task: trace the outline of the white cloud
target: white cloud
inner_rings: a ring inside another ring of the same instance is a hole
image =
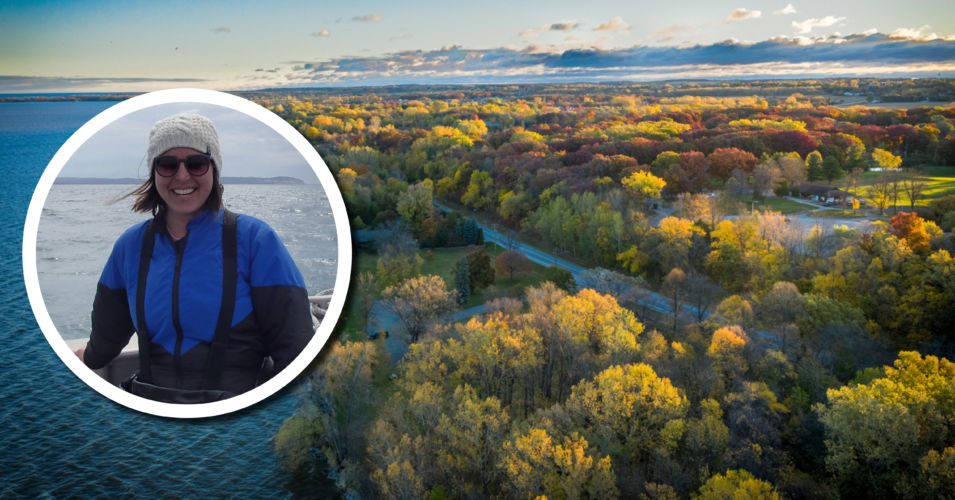
[[[794,6],[790,3],[783,8],[779,10],[774,12],[774,14],[781,15],[795,14],[797,12]]]
[[[352,18],[353,21],[362,22],[378,22],[382,20],[383,16],[379,14],[368,14],[363,16],[356,16]]]
[[[796,28],[801,33],[808,33],[813,29],[819,27],[828,27],[847,19],[844,17],[835,17],[830,15],[820,19],[816,18],[811,18],[801,22],[792,21],[792,26]]]
[[[915,40],[920,41],[928,41],[937,40],[943,38],[933,32],[927,33],[925,32],[930,29],[930,25],[924,25],[916,29],[908,28],[898,28],[889,34],[889,38],[898,38]],[[951,35],[943,39],[947,40],[952,40],[955,35]]]
[[[615,31],[619,30],[621,31],[629,29],[629,25],[623,21],[623,20],[619,15],[607,22],[599,25],[592,31]]]
[[[323,29],[315,33],[314,31],[311,35],[311,36],[316,37],[327,37],[331,35],[327,29]]]
[[[748,19],[753,19],[761,17],[762,12],[758,10],[753,10],[751,11],[744,8],[738,8],[729,15],[723,22],[726,23]]]

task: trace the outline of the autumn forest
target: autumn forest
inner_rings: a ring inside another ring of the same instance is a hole
[[[313,143],[338,180],[356,236],[356,269],[338,335],[311,369],[298,411],[287,419],[274,440],[294,491],[306,496],[310,479],[331,477],[342,494],[366,498],[952,498],[955,483],[955,200],[955,80],[841,79],[714,83],[422,86],[258,92],[247,96],[279,114]],[[548,257],[529,256],[531,246]]]

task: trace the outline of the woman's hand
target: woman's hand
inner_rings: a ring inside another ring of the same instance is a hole
[[[74,352],[80,359],[80,360],[85,362],[84,360],[85,346],[83,346],[74,351]]]

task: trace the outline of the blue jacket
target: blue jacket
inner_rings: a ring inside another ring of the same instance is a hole
[[[188,236],[174,243],[165,231],[165,223],[157,216],[155,242],[146,282],[144,310],[146,327],[149,335],[152,381],[156,385],[186,389],[199,389],[220,309],[223,276],[222,227],[222,210],[201,214],[188,223]],[[237,248],[237,282],[232,326],[221,379],[222,389],[236,393],[245,392],[256,385],[263,360],[271,356],[277,372],[288,365],[301,351],[312,337],[313,329],[304,280],[277,234],[264,222],[249,216],[239,215],[236,222]],[[99,281],[93,307],[91,336],[84,355],[84,361],[90,368],[99,368],[109,363],[128,342],[135,328],[137,287],[142,243],[148,220],[130,228],[117,240]]]

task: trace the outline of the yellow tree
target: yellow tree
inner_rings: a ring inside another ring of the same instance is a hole
[[[642,207],[647,199],[659,199],[661,195],[662,190],[666,185],[665,181],[649,172],[643,171],[637,171],[624,178],[621,182],[628,192],[636,197],[640,202]]]
[[[533,389],[533,378],[540,358],[540,338],[536,331],[530,328],[511,328],[500,313],[494,313],[483,322],[475,318],[460,328],[462,342],[458,356],[462,379],[475,382],[476,386],[482,388],[485,395],[498,397],[504,405],[511,405],[516,385],[519,381],[525,391],[523,403],[526,416],[529,399],[528,389]]]
[[[434,430],[438,444],[434,460],[447,482],[461,488],[462,493],[489,495],[491,484],[497,481],[497,466],[501,449],[509,424],[509,418],[497,398],[491,397],[481,399],[472,387],[466,384],[456,388],[452,397],[449,411],[441,416],[439,423]]]
[[[717,474],[711,477],[700,489],[698,494],[693,497],[699,500],[779,500],[781,497],[771,483],[756,478],[748,471],[742,469],[738,470],[729,470],[724,474]]]
[[[557,327],[566,347],[561,353],[561,370],[559,378],[558,399],[562,397],[571,382],[585,376],[589,368],[606,366],[612,363],[621,363],[634,359],[639,349],[636,337],[643,332],[644,327],[629,310],[621,307],[611,295],[601,294],[591,289],[583,289],[573,296],[566,297],[554,306]]]
[[[674,452],[686,426],[685,418],[688,406],[687,400],[668,378],[659,377],[648,364],[613,365],[599,373],[591,380],[584,380],[575,386],[564,406],[571,417],[580,427],[584,436],[602,452],[610,455],[618,465],[618,473],[636,474],[646,481],[665,478],[648,477],[650,464],[658,460],[664,460]],[[621,492],[625,495],[634,492]],[[629,480],[625,484],[634,484]]]
[[[503,490],[514,498],[536,498],[542,496],[549,498],[579,499],[583,498],[602,499],[616,498],[618,493],[609,456],[595,459],[586,440],[575,433],[561,441],[554,440],[544,429],[532,428],[526,433],[517,435],[503,444],[502,458],[499,467],[504,476]]]
[[[929,497],[932,492],[926,490],[927,485],[938,482],[946,475],[951,476],[951,469],[939,477],[919,479],[920,474],[931,473],[933,463],[938,463],[947,448],[955,446],[955,364],[943,358],[902,351],[892,367],[885,367],[883,376],[866,383],[827,390],[828,404],[819,403],[814,408],[826,430],[827,468],[835,475],[844,491],[869,496],[890,491],[901,497]]]

